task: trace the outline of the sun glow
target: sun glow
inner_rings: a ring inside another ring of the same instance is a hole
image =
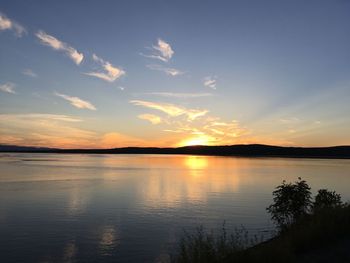
[[[207,145],[211,144],[212,138],[209,136],[205,135],[201,135],[201,136],[192,137],[184,140],[182,141],[177,145],[182,146],[188,146],[203,145]]]
[[[207,167],[208,166],[208,162],[207,157],[191,156],[187,156],[185,160],[185,164],[188,168],[193,169],[203,169]]]

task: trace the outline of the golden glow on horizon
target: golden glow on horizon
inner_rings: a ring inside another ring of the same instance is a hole
[[[199,135],[199,136],[188,138],[184,140],[183,140],[177,145],[180,146],[188,146],[205,145],[210,145],[212,140],[213,139],[209,136],[205,135]]]
[[[301,129],[293,128],[294,132],[290,133],[289,127],[283,127],[277,131],[273,131],[263,134],[255,134],[239,127],[234,123],[219,122],[215,119],[207,119],[203,122],[196,123],[184,121],[187,123],[169,123],[169,129],[159,131],[153,130],[149,131],[145,130],[134,132],[127,132],[121,133],[112,131],[112,132],[97,131],[92,127],[82,127],[83,123],[87,121],[78,116],[55,114],[46,114],[30,113],[28,114],[0,114],[0,121],[3,125],[0,130],[0,144],[7,144],[25,146],[50,147],[55,148],[98,148],[107,149],[111,148],[135,146],[140,147],[175,147],[201,145],[219,145],[252,144],[256,143],[285,146],[329,146],[328,144],[320,143],[317,138],[311,140],[307,137],[310,132],[320,128],[321,123],[313,123]],[[335,145],[347,144],[340,136],[338,141],[333,141]],[[283,123],[289,121],[283,119]],[[269,129],[265,125],[264,130]],[[299,143],[296,143],[297,138]]]

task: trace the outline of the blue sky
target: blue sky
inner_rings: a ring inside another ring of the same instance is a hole
[[[60,147],[113,147],[135,145],[170,146],[200,144],[260,143],[304,146],[350,144],[349,134],[350,128],[349,107],[350,91],[350,2],[344,0],[326,1],[18,1],[1,1],[0,40],[0,143]]]

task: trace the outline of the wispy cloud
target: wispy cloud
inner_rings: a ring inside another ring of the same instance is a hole
[[[174,54],[174,52],[170,44],[159,38],[157,41],[157,44],[152,46],[152,50],[153,50],[152,54],[147,55],[141,54],[142,55],[147,57],[156,59],[160,60],[164,62],[168,62],[172,57]]]
[[[178,116],[184,114],[185,110],[179,107],[172,104],[161,103],[145,101],[137,100],[132,100],[129,102],[135,105],[149,108],[158,110],[163,112],[171,116]]]
[[[83,73],[87,75],[96,77],[109,82],[113,82],[117,79],[126,74],[124,70],[115,66],[113,66],[110,62],[106,61],[99,57],[95,54],[93,54],[92,57],[94,61],[101,65],[103,69],[106,72],[93,72]]]
[[[208,120],[207,124],[203,127],[204,130],[214,136],[224,136],[228,138],[234,138],[238,137],[247,132],[244,128],[240,127],[238,121],[234,120],[230,122],[224,122],[219,120],[215,121]]]
[[[154,49],[159,52],[160,56],[164,58],[162,59],[169,60],[173,56],[174,52],[171,47],[169,43],[166,42],[161,39],[158,39],[158,42],[156,46],[153,46]]]
[[[295,117],[290,117],[286,118],[281,118],[279,121],[283,123],[289,124],[290,123],[295,123],[301,121],[299,118]]]
[[[176,76],[184,74],[185,73],[179,70],[174,68],[170,68],[164,67],[160,65],[152,64],[149,65],[147,65],[148,68],[152,70],[155,70],[163,72],[167,74],[168,75],[172,76]]]
[[[208,76],[204,78],[203,83],[204,86],[207,87],[214,89],[216,89],[217,82],[216,77]]]
[[[107,148],[131,146],[147,146],[155,145],[155,141],[145,140],[116,132],[100,133],[84,129],[79,127],[84,120],[73,116],[57,114],[33,113],[22,113],[20,114],[0,114],[0,144],[13,144],[27,146],[54,147],[63,148]]]
[[[66,115],[56,114],[51,114],[33,113],[29,113],[25,114],[0,114],[0,120],[3,121],[15,121],[13,120],[19,121],[19,122],[24,120],[25,119],[30,119],[34,120],[41,119],[58,121],[71,122],[81,122],[82,120],[78,118]]]
[[[96,107],[88,101],[83,100],[77,97],[67,96],[69,95],[62,94],[55,92],[54,94],[70,102],[70,104],[77,108],[82,109],[96,110]]]
[[[153,124],[158,124],[162,122],[161,118],[159,116],[151,114],[142,114],[137,116],[139,117],[137,118],[141,119],[146,120],[152,123]]]
[[[184,99],[187,98],[191,98],[206,97],[213,96],[213,94],[209,93],[181,93],[163,92],[150,92],[148,93],[138,93],[139,96],[139,94],[144,95],[151,95],[165,97],[180,98]]]
[[[30,113],[25,114],[0,114],[0,121],[2,124],[0,127],[0,143],[36,146],[38,146],[72,148],[80,147],[94,147],[96,142],[96,133],[76,127],[82,120],[73,116],[54,114]]]
[[[185,137],[187,139],[182,139],[177,145],[181,146],[184,145],[205,144],[210,145],[221,145],[228,144],[239,143],[245,135],[249,134],[248,130],[240,125],[238,121],[234,120],[230,122],[226,122],[222,121],[218,117],[208,116],[208,117],[200,119],[200,124],[195,126],[190,123],[172,122],[172,129],[168,129],[163,131],[179,134],[181,134],[181,138]]]
[[[170,116],[175,117],[179,116],[184,115],[186,116],[188,121],[192,121],[203,116],[207,114],[209,112],[206,110],[190,109],[172,104],[152,102],[139,100],[132,100],[129,102],[135,105],[153,109],[161,111],[165,113]]]
[[[36,78],[37,76],[37,74],[30,69],[24,69],[22,72],[23,74],[31,77]]]
[[[0,31],[8,30],[12,30],[14,32],[16,36],[21,37],[22,35],[26,33],[26,29],[23,26],[16,22],[12,20],[11,20],[7,17],[4,14],[0,13]]]
[[[177,143],[172,144],[177,146],[198,144],[217,145],[223,145],[244,142],[246,137],[249,133],[247,129],[241,126],[237,120],[225,121],[216,116],[210,115],[208,110],[204,109],[189,109],[182,106],[171,104],[138,100],[133,100],[129,102],[139,107],[140,106],[160,111],[167,115],[161,118],[163,132],[168,132],[172,138],[176,137]],[[153,124],[159,124],[159,119],[154,114],[144,114],[138,115],[138,118],[144,119],[149,121]]]
[[[4,84],[0,84],[0,91],[9,93],[14,94],[16,93],[14,87],[15,89],[15,84],[8,82]]]
[[[61,41],[56,38],[55,37],[45,33],[45,32],[40,30],[36,34],[36,35],[41,42],[43,44],[49,46],[55,50],[60,51],[62,51],[67,55],[78,65],[83,61],[84,55],[83,54],[78,52],[76,49]]]

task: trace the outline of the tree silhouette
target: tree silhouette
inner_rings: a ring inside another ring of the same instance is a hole
[[[309,212],[312,205],[311,196],[311,189],[307,183],[299,177],[295,183],[286,183],[284,180],[281,185],[277,186],[275,191],[273,191],[273,199],[274,203],[269,206],[267,210],[271,215],[273,221],[275,221],[279,228],[283,230],[292,224],[305,215]]]

